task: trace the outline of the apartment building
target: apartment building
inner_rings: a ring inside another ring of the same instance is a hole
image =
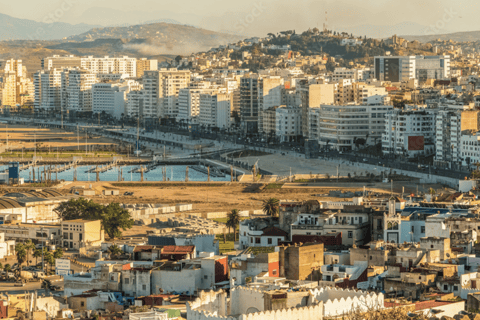
[[[20,96],[27,91],[20,86],[21,82],[26,74],[26,68],[22,64],[22,60],[9,59],[11,60],[0,60],[0,85],[1,99],[0,101],[2,105],[16,106],[16,104],[21,104],[21,100]]]
[[[354,83],[355,90],[354,91],[355,97],[355,101],[360,104],[369,105],[386,105],[390,103],[390,97],[389,97],[385,87],[380,87],[363,83]]]
[[[103,57],[95,57],[91,56],[85,57],[77,57],[72,55],[64,56],[56,55],[42,59],[41,65],[43,70],[48,71],[54,69],[70,69],[79,68],[87,70],[95,74],[107,74],[111,73],[124,75],[133,78],[137,76],[136,67],[137,67],[136,58],[129,58],[128,56],[118,57],[111,57],[107,56]]]
[[[436,143],[435,160],[436,164],[444,166],[451,166],[452,163],[458,163],[464,161],[468,158],[474,159],[473,150],[469,150],[475,138],[468,132],[470,131],[477,132],[479,128],[479,123],[478,119],[480,115],[479,111],[469,110],[457,110],[447,109],[439,111],[436,117]],[[466,136],[462,141],[462,133],[467,131]]]
[[[335,68],[335,69],[332,75],[332,80],[333,82],[337,82],[342,80],[347,79],[358,81],[361,81],[366,80],[370,78],[371,71],[369,68],[363,69],[357,69],[339,68]]]
[[[34,108],[37,109],[56,110],[60,110],[61,104],[61,74],[62,70],[58,69],[52,69],[48,70],[43,70],[35,73],[33,77],[35,99],[34,97]]]
[[[201,93],[199,101],[199,112],[198,123],[205,126],[221,128],[227,128],[230,126],[231,110],[231,105],[232,95],[227,93],[221,93],[218,92],[214,93]]]
[[[283,79],[279,77],[263,77],[255,74],[242,77],[240,81],[240,110],[241,120],[245,130],[250,133],[261,132],[263,131],[263,121],[262,119],[264,111],[272,107],[280,105],[282,100]]]
[[[87,246],[97,246],[101,244],[104,240],[104,231],[102,228],[100,220],[86,220],[78,219],[76,220],[70,220],[62,221],[61,226],[61,232],[63,236],[63,247],[71,249],[78,249]]]
[[[177,98],[178,108],[177,121],[183,120],[189,123],[199,123],[200,105],[200,95],[203,93],[212,93],[216,90],[210,87],[210,82],[201,82],[194,85],[191,83],[188,88],[183,88],[179,90],[178,99]]]
[[[476,131],[463,131],[460,137],[460,142],[458,146],[459,153],[457,161],[461,161],[461,164],[465,166],[472,166],[472,168],[474,164],[480,163],[480,132]]]
[[[310,137],[309,131],[308,120],[309,110],[312,108],[319,108],[323,105],[328,104],[334,104],[335,98],[335,86],[332,84],[312,84],[307,80],[303,80],[298,83],[297,91],[299,92],[302,103],[302,116],[301,120],[302,126],[302,135],[305,137]]]
[[[275,109],[275,133],[281,142],[292,142],[297,140],[301,134],[301,109],[297,107],[285,106],[281,106]]]
[[[113,116],[118,119],[122,117],[120,116],[125,113],[126,95],[128,91],[128,85],[123,85],[123,86],[119,83],[114,84],[110,83],[97,83],[92,86],[92,113],[105,113]]]
[[[356,94],[356,87],[352,81],[352,79],[341,79],[343,80],[338,80],[336,84],[335,85],[335,103],[340,105],[355,102]]]
[[[427,156],[433,154],[435,149],[435,120],[436,116],[434,111],[426,110],[411,110],[407,111],[399,110],[395,110],[386,114],[385,119],[385,130],[382,136],[382,150],[384,154],[398,155],[409,158],[413,158],[419,156]]]
[[[92,112],[92,87],[97,81],[96,75],[90,71],[77,69],[73,69],[71,70],[66,70],[61,73],[61,102],[62,110],[70,110],[78,112]]]
[[[366,144],[375,144],[380,141],[383,132],[385,128],[385,116],[387,112],[393,110],[393,106],[360,105],[352,104],[339,106],[335,105],[321,105],[318,115],[318,123],[317,136],[310,136],[310,138],[318,140],[321,146],[326,146],[341,151],[354,150],[356,139],[365,139]],[[312,119],[315,114],[309,114]],[[313,125],[310,120],[309,126]]]
[[[143,114],[143,103],[144,91],[142,90],[133,90],[135,91],[131,91],[126,94],[126,100],[125,115],[129,116],[130,117],[137,117]]]
[[[141,58],[136,61],[136,77],[139,78],[143,77],[145,71],[153,71],[158,70],[158,60],[150,60],[145,58]]]

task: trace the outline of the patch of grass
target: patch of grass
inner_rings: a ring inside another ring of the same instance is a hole
[[[268,184],[265,188],[266,189],[281,189],[283,187],[284,183],[272,183]]]
[[[226,241],[224,244],[224,239],[223,234],[217,234],[215,239],[219,241],[219,253],[221,254],[227,252],[233,251],[234,249],[234,234],[232,233],[228,233],[230,234],[226,234]],[[237,236],[238,238],[238,233]]]
[[[275,251],[275,247],[271,246],[269,247],[250,247],[248,248],[246,253],[250,253],[254,255],[257,255],[261,253],[272,253]]]
[[[217,223],[222,223],[226,224],[228,219],[229,218],[217,218],[215,219],[211,219],[214,221],[219,222]],[[240,221],[242,221],[250,218],[248,217],[240,217]]]

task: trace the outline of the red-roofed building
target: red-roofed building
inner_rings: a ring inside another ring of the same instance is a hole
[[[195,246],[175,246],[171,245],[169,246],[165,246],[161,249],[161,253],[160,257],[163,261],[163,259],[171,261],[178,261],[186,259],[194,259],[196,256],[196,251]]]

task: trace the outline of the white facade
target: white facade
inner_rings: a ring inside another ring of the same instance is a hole
[[[61,96],[62,108],[65,110],[72,110],[80,112],[87,112],[92,111],[92,93],[91,88],[97,81],[95,74],[85,70],[80,70],[66,70],[61,73]]]
[[[385,131],[382,136],[382,149],[384,154],[392,154],[404,156],[410,158],[422,155],[428,156],[434,152],[435,132],[435,113],[430,111],[407,111],[407,112],[395,110],[387,114],[385,120]]]
[[[275,118],[275,134],[280,137],[280,141],[285,142],[283,141],[290,142],[301,134],[301,109],[299,108],[285,106],[281,106],[275,110],[276,115]]]
[[[117,118],[120,118],[122,113],[125,113],[125,108],[126,92],[128,88],[124,87],[120,87],[117,85],[112,86],[112,84],[106,83],[97,83],[92,86],[92,113],[100,113],[104,112]]]
[[[231,94],[221,93],[210,94],[208,93],[201,93],[200,96],[200,106],[198,123],[207,126],[222,128],[227,128],[230,126],[231,108],[231,101],[232,97]]]
[[[53,69],[48,71],[41,71],[34,74],[34,92],[35,96],[34,101],[34,105],[35,109],[60,109],[61,101],[61,96],[60,92],[61,88],[61,69]]]
[[[365,139],[367,144],[374,144],[381,140],[381,136],[385,129],[385,115],[388,111],[393,110],[393,106],[359,105],[352,104],[343,106],[331,105],[321,105],[320,110],[317,117],[318,123],[309,122],[310,127],[317,126],[317,136],[309,135],[310,139],[314,139],[318,140],[320,145],[324,146],[328,146],[337,150],[350,150],[354,149],[356,139]],[[309,117],[313,120],[315,114],[311,113]]]

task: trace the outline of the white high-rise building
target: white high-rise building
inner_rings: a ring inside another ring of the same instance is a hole
[[[56,110],[60,111],[61,107],[61,74],[62,70],[58,69],[52,69],[48,71],[41,71],[34,74],[34,91],[35,95],[34,102],[34,108],[38,110],[40,109],[51,110]]]
[[[66,70],[61,73],[61,92],[62,108],[68,110],[79,112],[92,112],[92,87],[97,81],[95,74],[85,70],[74,69],[76,70]]]
[[[122,117],[120,116],[125,113],[125,105],[126,95],[128,91],[128,85],[119,83],[114,84],[108,83],[97,83],[92,86],[92,109],[93,113],[106,113],[113,116],[118,119]]]
[[[178,103],[177,101],[180,89],[188,87],[191,77],[190,71],[180,71],[176,69],[162,69],[158,71],[145,71],[143,79],[144,89],[143,101],[144,105],[143,110],[145,117],[169,117],[176,118],[178,113]]]
[[[399,110],[395,110],[386,114],[385,119],[385,130],[382,136],[382,149],[383,153],[411,158],[418,156],[427,156],[434,153],[435,139],[435,112],[427,110],[413,110],[407,111]]]
[[[108,73],[119,74],[133,78],[137,76],[137,59],[126,56],[120,57],[111,57],[107,56],[103,57],[96,57],[90,56],[86,57],[66,56],[61,56],[55,55],[55,56],[42,59],[42,70],[50,70],[56,68],[62,69],[69,68],[79,68],[87,70],[95,74],[110,74]]]
[[[301,134],[302,130],[301,123],[301,108],[297,107],[285,106],[281,106],[275,109],[276,116],[275,117],[275,134],[279,137],[281,142],[288,142],[297,141],[297,139]]]
[[[217,93],[200,93],[200,103],[199,108],[200,110],[198,119],[199,119],[198,123],[202,125],[213,127],[222,128],[227,128],[230,126],[232,94],[215,92]]]

